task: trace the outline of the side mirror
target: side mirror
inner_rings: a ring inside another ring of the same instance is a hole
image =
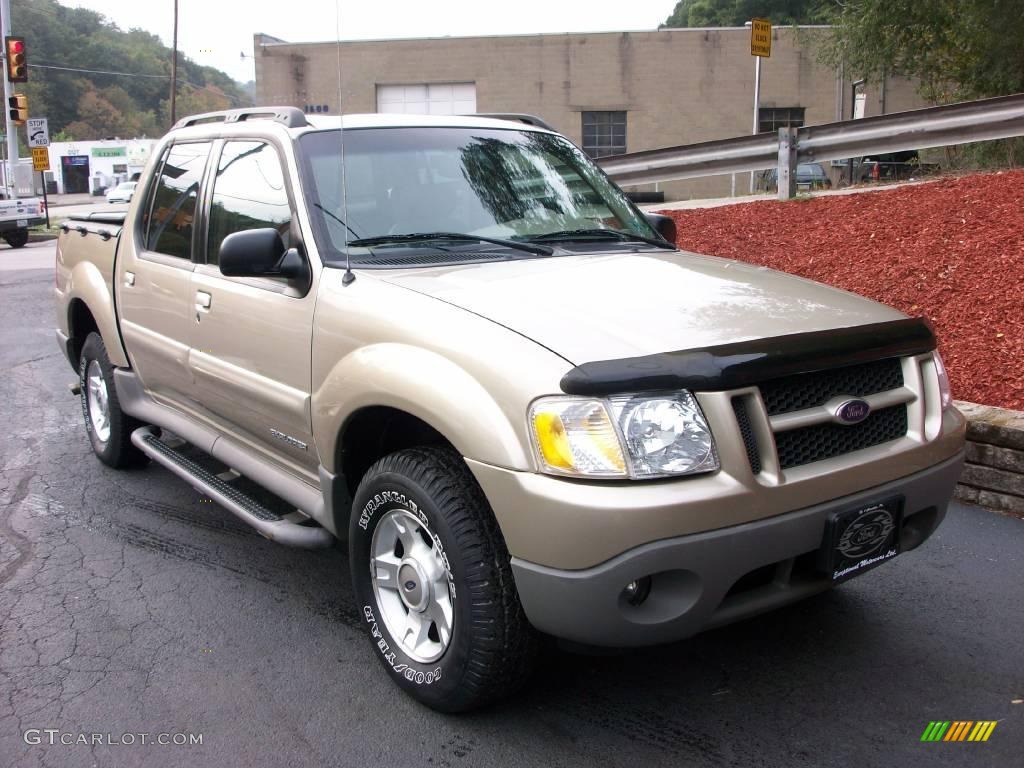
[[[225,276],[246,277],[281,277],[289,279],[302,278],[308,274],[307,266],[303,258],[295,248],[286,250],[280,234],[275,228],[262,228],[236,232],[225,237],[221,244],[218,261],[220,270]]]
[[[648,222],[658,233],[661,237],[674,246],[676,245],[676,240],[677,232],[674,219],[669,216],[659,214],[647,213],[645,217]]]

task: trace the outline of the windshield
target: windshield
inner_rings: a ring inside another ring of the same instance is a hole
[[[825,174],[821,166],[817,164],[799,164],[796,173],[800,176],[806,176],[823,177]]]
[[[338,131],[308,133],[299,139],[305,190],[319,248],[328,264],[344,258],[345,244],[357,240],[384,240],[392,236],[431,233],[458,233],[486,238],[525,241],[547,235],[585,230],[615,230],[642,238],[659,238],[643,216],[579,149],[563,138],[546,133],[498,129],[413,127],[345,130],[344,143],[347,210],[343,210],[341,190],[341,162]],[[379,248],[351,247],[353,263],[366,265],[380,259]],[[373,244],[407,248],[441,248],[436,241],[410,240]],[[490,242],[481,250],[505,257],[510,250]],[[607,248],[609,243],[596,238],[592,246]],[[461,246],[481,253],[480,243]]]

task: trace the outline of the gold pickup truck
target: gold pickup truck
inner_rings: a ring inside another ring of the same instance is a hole
[[[962,464],[965,421],[951,404],[948,383],[929,324],[857,296],[769,270],[676,250],[673,220],[641,213],[577,147],[533,118],[379,116],[313,117],[283,106],[184,118],[158,145],[126,213],[67,220],[56,251],[57,338],[77,374],[86,430],[98,459],[115,468],[153,461],[189,482],[275,542],[309,548],[346,542],[359,615],[385,671],[416,699],[442,711],[467,710],[498,698],[526,680],[543,634],[582,645],[624,647],[672,641],[812,595],[919,546],[942,521]]]

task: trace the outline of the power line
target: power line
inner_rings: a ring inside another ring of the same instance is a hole
[[[148,78],[161,79],[169,79],[170,75],[157,75],[111,71],[66,67],[51,65],[29,64],[29,68],[34,68],[65,71],[86,73]]]
[[[32,68],[83,73],[145,78],[166,80],[170,80],[170,75],[159,75],[110,71],[36,64],[27,65]],[[206,90],[222,96],[230,101],[237,103],[242,103],[246,100],[232,95],[215,86],[202,85],[179,79],[178,84],[200,90]]]

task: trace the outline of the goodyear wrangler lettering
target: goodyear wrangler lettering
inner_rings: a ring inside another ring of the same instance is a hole
[[[372,637],[377,640],[376,644],[384,659],[395,672],[403,676],[407,681],[422,685],[430,685],[440,680],[442,671],[440,666],[426,672],[414,668],[404,663],[398,663],[396,654],[392,649],[380,630],[372,608],[364,605],[364,617],[370,625]]]
[[[408,508],[409,504],[405,495],[395,491],[384,491],[377,494],[367,502],[360,514],[358,524],[364,530],[366,530],[373,515],[381,506],[387,503],[397,503]]]

